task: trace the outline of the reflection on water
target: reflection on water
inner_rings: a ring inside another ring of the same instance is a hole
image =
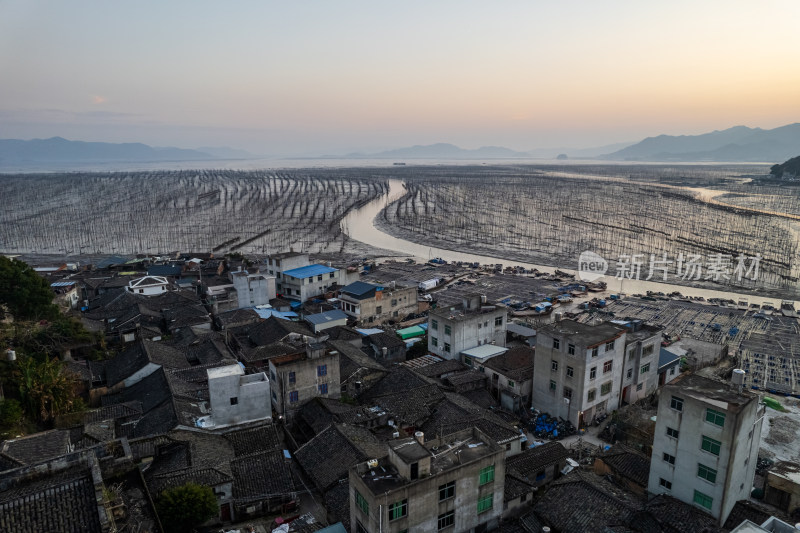
[[[405,185],[401,180],[391,179],[388,193],[357,210],[351,211],[342,222],[342,230],[353,239],[372,246],[402,253],[419,261],[427,261],[432,258],[439,257],[448,261],[477,262],[481,264],[493,264],[516,265],[545,272],[553,273],[556,267],[525,263],[520,261],[460,252],[419,244],[387,234],[375,225],[375,218],[385,207],[405,194]],[[607,283],[609,291],[630,294],[644,294],[648,291],[668,293],[677,292],[693,296],[701,296],[705,298],[721,298],[739,301],[743,298],[760,305],[768,302],[775,307],[780,307],[780,301],[773,297],[762,297],[755,295],[706,289],[649,281],[625,279],[620,280],[612,274],[598,279]],[[575,275],[578,257],[575,264],[556,268]],[[723,191],[704,190],[710,196]]]

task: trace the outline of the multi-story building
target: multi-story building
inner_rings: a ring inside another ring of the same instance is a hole
[[[284,271],[281,283],[282,293],[285,297],[303,302],[311,298],[323,295],[330,290],[332,286],[339,284],[340,271],[338,269],[324,265],[313,264],[306,266]]]
[[[204,427],[213,426],[227,426],[257,420],[271,420],[272,411],[270,405],[270,384],[264,372],[245,375],[242,367],[238,364],[224,366],[207,369],[209,392],[209,401],[211,408],[211,416],[204,419]]]
[[[562,320],[539,329],[535,354],[532,394],[532,407],[569,420],[578,427],[592,420],[593,416],[618,409],[623,373],[626,338],[626,328],[610,323],[590,325],[568,320]]]
[[[625,358],[623,364],[623,379],[621,389],[620,404],[633,403],[653,393],[659,385],[658,381],[659,359],[662,336],[662,330],[654,326],[644,325],[639,322],[625,324],[628,329],[625,340]]]
[[[235,272],[231,272],[230,277],[237,294],[238,304],[238,308],[269,304],[270,300],[275,298],[277,293],[276,282],[276,277],[263,274],[259,272],[252,273],[245,270]]]
[[[276,276],[277,292],[282,293],[283,272],[290,270],[310,265],[308,253],[288,252],[271,255],[266,259],[267,267],[267,273],[271,276]]]
[[[684,374],[661,389],[647,491],[652,494],[665,493],[708,512],[723,525],[736,501],[748,498],[752,490],[765,407],[754,392],[729,383],[722,382],[692,374]]]
[[[390,319],[401,319],[407,315],[418,311],[417,292],[416,287],[398,287],[394,281],[386,286],[356,281],[340,289],[339,296],[342,310],[350,316],[358,320],[361,325],[367,325],[378,324]]]
[[[441,531],[459,532],[487,531],[497,527],[503,510],[505,474],[504,456],[506,450],[476,428],[470,428],[426,442],[420,431],[414,437],[388,441],[388,456],[358,464],[349,470],[351,532],[357,533],[400,533],[406,531],[429,533]]]
[[[446,359],[460,359],[463,351],[486,344],[492,344],[503,347],[506,341],[507,311],[505,307],[501,305],[487,304],[484,296],[476,294],[463,298],[461,305],[451,306],[446,306],[430,311],[428,322],[428,333],[429,337],[428,348],[431,353]]]
[[[340,368],[338,351],[328,350],[324,344],[314,342],[306,345],[305,350],[269,359],[269,376],[272,393],[272,404],[277,414],[291,420],[294,413],[302,404],[315,397],[340,398]]]

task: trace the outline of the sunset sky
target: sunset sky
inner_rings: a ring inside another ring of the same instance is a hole
[[[365,1],[269,2],[138,1],[134,2],[0,0],[0,138],[66,137],[70,139],[115,142],[142,142],[157,146],[229,146],[269,155],[310,155],[374,150],[447,141],[469,149],[492,144],[520,150],[549,147],[592,147],[662,134],[697,134],[738,125],[769,128],[800,121],[800,4],[797,0],[589,1],[427,1],[391,2]]]

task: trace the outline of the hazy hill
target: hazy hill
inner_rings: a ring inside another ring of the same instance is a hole
[[[216,158],[210,154],[195,150],[175,148],[156,148],[140,143],[113,143],[72,141],[59,137],[46,139],[21,140],[11,139],[0,139],[0,165],[16,165],[54,163],[120,162],[141,162],[207,160]]]
[[[781,164],[772,165],[770,174],[777,178],[781,178],[785,175],[792,178],[800,176],[800,156],[798,156],[788,160]]]
[[[663,135],[647,138],[640,142],[604,156],[605,159],[616,160],[649,161],[734,161],[761,162],[787,159],[800,150],[800,122],[769,130],[739,126],[724,130],[693,136],[673,136]]]

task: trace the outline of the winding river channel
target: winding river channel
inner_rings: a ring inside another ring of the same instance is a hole
[[[572,274],[578,273],[574,268],[548,266],[526,263],[519,261],[427,246],[390,235],[376,226],[375,219],[384,208],[404,195],[406,191],[404,181],[392,178],[389,182],[389,190],[386,194],[356,210],[351,211],[342,221],[341,226],[343,230],[350,238],[375,247],[397,252],[421,262],[437,257],[449,261],[476,262],[483,264],[517,265],[529,269],[536,269],[543,272],[553,273],[556,268]],[[599,279],[607,284],[608,290],[613,293],[644,294],[648,291],[667,293],[679,292],[685,295],[697,297],[730,299],[738,302],[746,299],[749,303],[762,305],[767,303],[779,309],[781,301],[775,297],[691,287],[686,285],[677,285],[659,282],[630,279],[619,280],[615,275],[606,275]],[[724,191],[713,191],[703,188],[702,195],[710,200],[715,196],[724,194]]]

